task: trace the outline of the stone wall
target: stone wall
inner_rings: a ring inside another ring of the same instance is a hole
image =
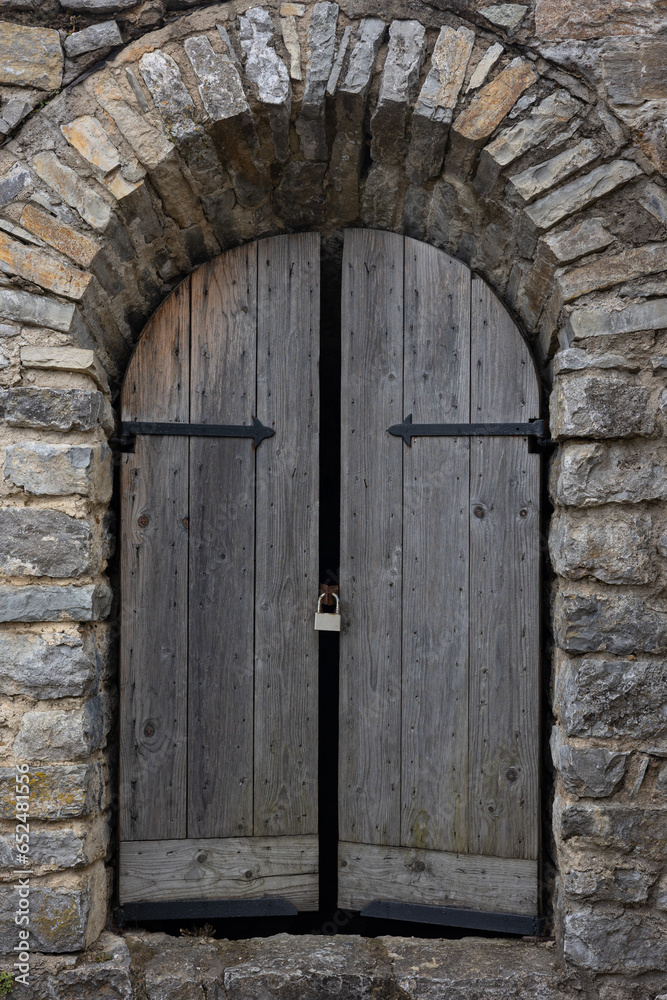
[[[74,25],[49,1],[8,0],[0,27],[1,111],[9,138],[0,149],[0,395],[3,474],[0,497],[0,858],[11,865],[14,761],[32,764],[32,900],[35,941],[45,953],[79,950],[95,939],[105,923],[113,879],[110,848],[115,780],[115,605],[106,567],[113,551],[112,463],[107,441],[114,424],[113,404],[131,350],[146,320],[187,272],[228,247],[269,234],[313,227],[327,233],[357,225],[400,231],[440,247],[472,266],[507,304],[532,345],[550,395],[551,429],[558,444],[549,481],[555,511],[548,544],[556,581],[550,590],[555,648],[550,696],[555,793],[544,849],[557,869],[556,890],[546,901],[565,960],[615,991],[600,996],[655,997],[656,974],[667,971],[667,605],[665,594],[667,451],[663,441],[667,396],[667,192],[664,156],[665,87],[660,56],[667,16],[660,4],[539,0],[537,4],[347,0],[340,4],[227,3],[180,11],[153,0],[138,5],[78,0]],[[16,896],[10,871],[0,892],[0,940],[11,943]],[[90,61],[110,57],[80,80]]]

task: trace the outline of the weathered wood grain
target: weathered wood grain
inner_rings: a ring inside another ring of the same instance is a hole
[[[123,840],[185,837],[186,829],[187,651],[188,441],[182,438],[138,437],[134,454],[124,454],[121,469],[121,531],[120,756],[120,829]],[[182,285],[153,318],[134,355],[122,395],[123,419],[188,421],[189,281]]]
[[[345,232],[342,287],[341,492],[341,544],[340,589],[344,622],[340,650],[339,831],[342,840],[364,843],[383,844],[400,842],[402,502],[402,445],[385,430],[402,419],[403,341],[403,237],[376,231],[352,230]]]
[[[471,447],[471,523],[470,546],[471,590],[470,707],[470,853],[513,858],[537,859],[539,835],[538,795],[539,692],[539,456],[528,452],[527,439],[472,438]],[[526,345],[508,314],[482,281],[473,280],[471,344],[471,408],[475,421],[526,421],[539,416],[538,383]]]
[[[408,449],[397,438],[395,448],[403,451],[403,583],[401,845],[448,851],[467,850],[468,790],[468,696],[469,438],[416,438]],[[411,239],[405,239],[404,414],[412,413],[414,422],[468,423],[470,407],[470,269],[437,249]]]
[[[312,626],[318,591],[319,358],[319,234],[309,233],[261,240],[258,247],[257,417],[276,432],[257,452],[255,666],[254,832],[257,836],[311,834],[317,832],[318,638]]]
[[[249,439],[191,437],[190,441],[189,660],[188,693],[188,837],[224,837],[253,834],[253,718],[255,455]],[[228,252],[193,272],[191,291],[191,418],[192,423],[249,424],[256,409],[257,247],[255,243]]]
[[[121,903],[145,901],[208,899],[248,899],[262,897],[280,897],[290,902],[299,910],[317,910],[318,890],[318,838],[314,836],[293,837],[209,838],[120,843],[119,858],[119,894]]]
[[[339,846],[339,907],[357,910],[374,901],[381,899],[438,906],[455,906],[486,911],[535,915],[537,911],[537,866],[535,861],[418,850],[405,847],[387,847],[341,842]]]

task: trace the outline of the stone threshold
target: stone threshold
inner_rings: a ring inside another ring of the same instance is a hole
[[[79,955],[33,956],[30,987],[16,987],[17,1000],[186,1000],[357,1000],[546,1000],[592,1000],[617,994],[601,993],[592,980],[560,965],[553,942],[469,937],[457,940],[425,939],[387,936],[371,938],[339,934],[331,936],[281,934],[270,937],[232,941],[169,935],[144,931],[126,931],[122,937],[105,931],[89,950]]]

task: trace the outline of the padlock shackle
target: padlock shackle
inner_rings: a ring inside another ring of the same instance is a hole
[[[336,603],[335,614],[339,614],[340,603],[338,594],[334,593],[329,595],[334,597]],[[317,613],[322,613],[321,608],[322,602],[325,596],[328,596],[323,592],[319,597],[317,607]]]

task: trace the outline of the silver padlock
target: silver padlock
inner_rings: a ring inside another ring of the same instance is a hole
[[[321,612],[322,599],[327,595],[321,594],[318,600],[317,609],[315,616],[315,630],[328,631],[341,631],[341,625],[340,604],[338,594],[331,595],[335,598],[336,606],[335,612],[331,613]]]

